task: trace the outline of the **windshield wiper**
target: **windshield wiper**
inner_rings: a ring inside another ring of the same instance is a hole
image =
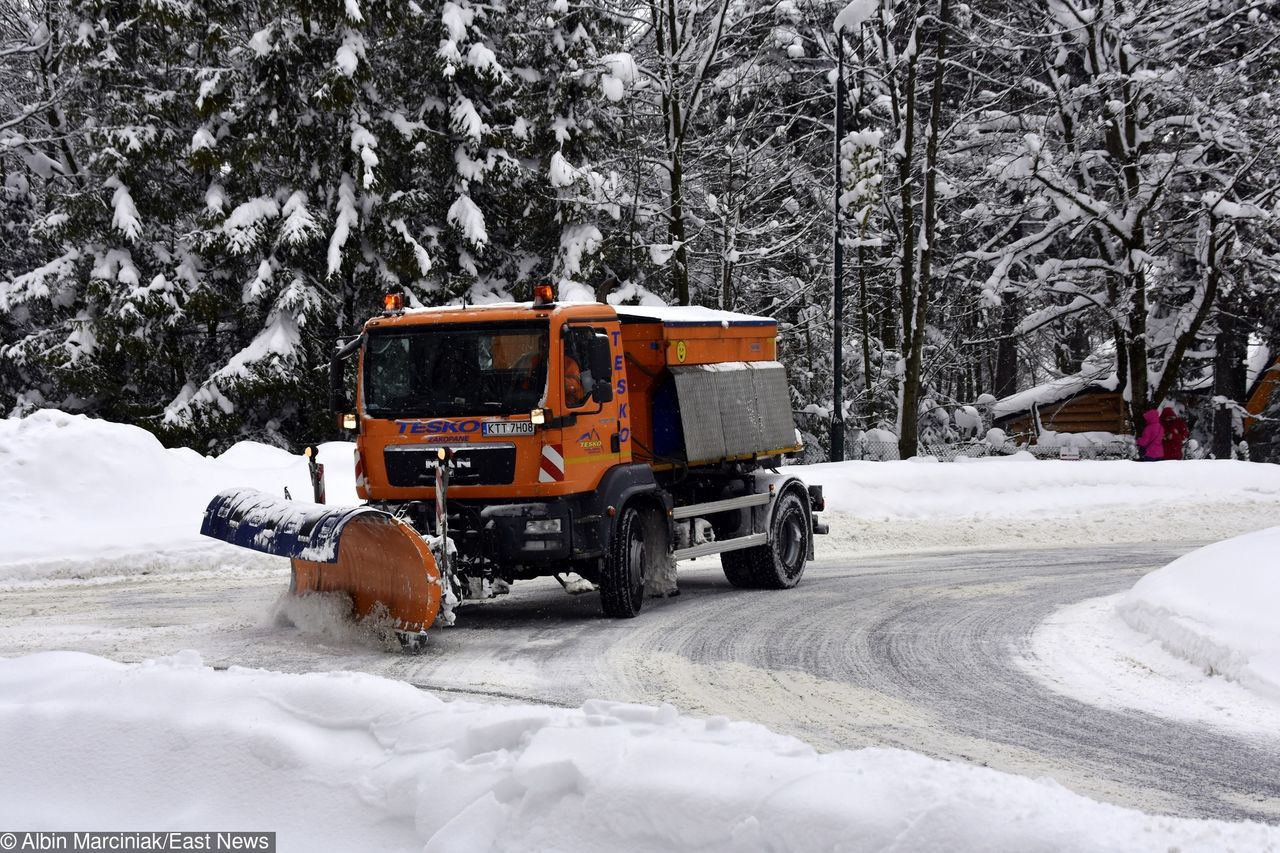
[[[499,413],[520,411],[521,407],[512,402],[494,401],[478,401],[461,399],[447,400],[436,400],[380,406],[367,406],[368,414],[378,417],[440,418],[463,417],[481,412],[494,412]]]

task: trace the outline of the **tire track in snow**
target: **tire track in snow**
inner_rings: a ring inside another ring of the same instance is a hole
[[[1132,711],[1100,709],[1048,691],[1016,665],[1035,627],[1061,604],[1125,589],[1146,571],[1168,562],[1187,548],[1162,546],[1130,546],[1045,552],[970,554],[867,561],[858,569],[818,564],[784,603],[770,594],[717,591],[699,599],[696,618],[665,618],[648,625],[612,652],[622,694],[635,699],[663,699],[698,713],[718,713],[758,721],[826,748],[878,745],[897,746],[1028,775],[1047,775],[1086,795],[1161,813],[1275,821],[1280,787],[1280,738],[1264,743]],[[713,588],[717,582],[709,575],[697,582]]]

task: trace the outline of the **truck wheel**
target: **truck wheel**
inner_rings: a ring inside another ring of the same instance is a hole
[[[647,515],[634,507],[625,507],[617,526],[616,535],[610,545],[600,579],[601,601],[605,615],[617,618],[633,618],[641,609],[646,572],[653,560],[660,556],[654,553],[657,543],[653,525]]]
[[[787,491],[778,498],[770,523],[770,543],[721,555],[724,573],[731,585],[741,588],[772,589],[784,589],[794,587],[802,577],[808,557],[807,526],[808,518],[804,501],[793,491]]]
[[[750,562],[747,558],[749,550],[725,552],[720,555],[722,567],[725,577],[733,587],[747,589],[757,588]]]

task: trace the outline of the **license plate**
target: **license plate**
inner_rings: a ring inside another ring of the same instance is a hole
[[[487,421],[482,424],[482,434],[486,436],[509,436],[534,435],[534,424],[530,421]]]

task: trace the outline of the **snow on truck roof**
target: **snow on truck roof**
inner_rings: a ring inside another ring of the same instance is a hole
[[[613,306],[620,317],[657,320],[667,325],[776,325],[776,320],[771,318],[744,314],[698,306]]]
[[[643,306],[609,305],[622,318],[636,320],[654,320],[669,326],[735,325],[740,326],[773,326],[777,323],[773,318],[751,315],[699,306]],[[534,307],[533,302],[493,302],[488,303],[411,308],[404,309],[404,315],[442,313],[491,309],[508,310]],[[541,307],[548,308],[588,305],[598,305],[602,303],[564,300]]]

